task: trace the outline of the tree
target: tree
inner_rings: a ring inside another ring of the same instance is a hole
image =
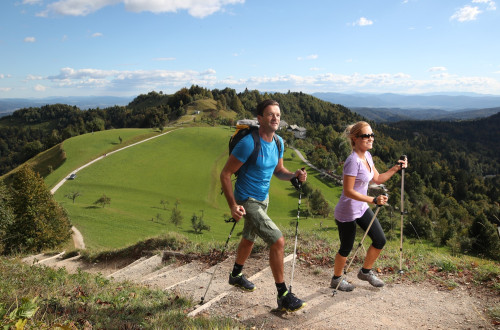
[[[111,198],[107,197],[104,193],[99,199],[94,202],[94,204],[101,205],[104,209],[105,205],[109,205],[111,200]]]
[[[78,192],[72,192],[67,194],[64,196],[72,200],[73,204],[74,204],[76,198],[82,195]]]
[[[163,209],[166,210],[166,205],[170,204],[169,203],[168,201],[162,199],[160,202],[161,205],[163,205]]]
[[[319,189],[315,189],[312,193],[309,198],[309,202],[311,211],[314,214],[321,215],[325,218],[329,216],[329,215],[332,211],[332,209],[325,198],[322,193]]]
[[[210,226],[206,225],[203,220],[203,209],[202,211],[202,215],[199,217],[195,214],[194,213],[191,219],[192,227],[194,229],[195,233],[199,233],[201,234],[203,230],[211,231],[210,230]]]
[[[6,234],[9,227],[13,223],[14,219],[14,215],[9,205],[10,197],[8,193],[7,189],[0,180],[0,254],[4,253],[4,242],[7,238]]]
[[[5,252],[10,253],[16,251],[37,252],[43,249],[55,247],[71,237],[71,226],[68,217],[64,210],[53,198],[40,175],[27,166],[23,166],[15,175],[11,187],[11,199],[9,203],[14,215],[13,222],[6,228]]]
[[[235,95],[231,101],[231,105],[230,106],[232,110],[236,112],[241,114],[245,112],[245,110],[241,101],[237,95]]]
[[[178,200],[176,200],[175,204],[175,208],[172,209],[170,220],[176,227],[178,227],[182,224],[183,216],[182,217],[181,212],[178,208],[179,203],[180,205],[180,201]]]
[[[473,223],[469,229],[469,236],[472,240],[472,244],[471,249],[473,253],[482,254],[496,260],[500,260],[500,241],[498,235],[496,226],[488,220],[484,214],[480,214],[479,216],[475,218]]]

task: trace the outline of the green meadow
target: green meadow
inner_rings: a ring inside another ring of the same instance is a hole
[[[61,180],[77,168],[106,153],[159,134],[158,132],[148,129],[124,129],[100,131],[93,133],[89,133],[77,136],[64,141],[62,145],[66,158],[62,165],[58,167],[50,174],[45,179],[46,184],[51,188]],[[120,137],[122,141],[120,144]]]
[[[227,203],[221,192],[219,174],[226,161],[228,140],[233,131],[228,127],[186,127],[172,130],[167,134],[109,155],[78,172],[75,180],[69,180],[55,193],[55,197],[66,209],[73,224],[81,231],[87,248],[94,249],[121,248],[151,237],[174,231],[185,235],[194,242],[211,241],[225,242],[231,226],[223,221],[228,215]],[[63,147],[67,158],[64,164],[45,179],[50,189],[73,170],[106,152],[120,148],[118,136],[126,143],[158,134],[150,130],[120,129],[79,136],[65,141]],[[289,182],[274,178],[271,185],[269,214],[280,227],[290,227],[290,222],[297,218],[298,193]],[[320,189],[333,207],[337,201],[342,188],[321,181],[318,173],[308,169],[308,180],[313,187]],[[202,215],[211,229],[200,234],[195,233],[190,225],[193,214]],[[292,157],[291,150],[286,148],[284,160],[286,167],[293,171],[304,166],[298,157]],[[183,217],[183,223],[177,228],[170,221],[171,211],[177,205]],[[301,218],[301,229],[317,228],[323,219]],[[103,195],[109,197],[112,202],[104,207],[93,203]],[[74,193],[80,193],[74,203],[66,196]],[[329,218],[330,226],[334,226],[333,220]],[[303,198],[302,207],[306,204]]]

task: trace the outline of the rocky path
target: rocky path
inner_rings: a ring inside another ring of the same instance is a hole
[[[144,257],[134,261],[118,261],[111,263],[90,265],[81,261],[78,256],[63,261],[60,255],[41,255],[33,256],[23,260],[29,264],[45,265],[51,267],[64,267],[70,272],[76,272],[79,268],[89,272],[100,273],[115,280],[128,280],[164,290],[169,290],[190,298],[197,304],[189,313],[190,317],[211,316],[223,316],[233,318],[241,322],[246,326],[265,329],[347,329],[360,328],[383,329],[496,329],[486,313],[486,305],[500,304],[500,297],[483,298],[470,292],[466,287],[457,287],[453,290],[443,289],[427,283],[412,283],[403,277],[381,288],[375,288],[357,279],[353,270],[349,273],[347,279],[355,285],[356,289],[349,293],[339,292],[333,297],[329,284],[331,273],[330,269],[318,267],[309,267],[298,260],[295,268],[293,290],[296,295],[307,302],[307,306],[295,313],[276,312],[276,291],[266,255],[252,255],[245,266],[244,273],[256,286],[255,292],[244,292],[227,284],[228,276],[234,262],[234,256],[229,257],[218,265],[212,266],[195,259],[189,262],[158,255]],[[285,266],[285,280],[290,285],[292,256],[287,256]],[[208,292],[207,286],[214,271],[216,272]],[[205,304],[198,304],[206,292]]]

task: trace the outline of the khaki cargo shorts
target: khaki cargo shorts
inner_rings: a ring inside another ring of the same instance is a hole
[[[269,245],[274,244],[277,240],[283,236],[281,231],[279,229],[269,217],[267,213],[269,198],[263,201],[259,201],[253,198],[250,198],[243,202],[239,201],[237,203],[244,206],[246,212],[242,236],[249,241],[254,242],[257,236],[264,240]]]

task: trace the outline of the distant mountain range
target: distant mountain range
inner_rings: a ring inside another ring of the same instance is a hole
[[[469,93],[429,94],[406,95],[402,94],[377,94],[355,93],[351,94],[337,93],[314,93],[310,95],[325,101],[345,106],[368,119],[378,122],[395,122],[405,120],[463,120],[490,116],[500,111],[500,96]],[[93,96],[75,97],[23,98],[8,98],[0,99],[0,117],[7,115],[18,109],[32,107],[38,107],[49,104],[61,103],[75,106],[83,110],[94,108],[105,108],[117,105],[122,106],[128,105],[135,97]]]
[[[135,97],[94,96],[82,96],[80,97],[77,96],[73,97],[59,97],[37,98],[6,98],[0,99],[0,115],[7,113],[11,113],[17,109],[43,106],[49,104],[61,103],[62,104],[73,105],[82,110],[93,108],[105,108],[117,105],[123,106],[129,104]]]
[[[361,93],[353,94],[331,93],[313,93],[312,95],[322,100],[337,104],[341,104],[349,108],[353,111],[371,120],[378,122],[395,122],[405,120],[462,120],[486,117],[493,115],[500,112],[500,96],[469,93],[465,94],[422,94],[414,95],[392,94],[365,94]]]

